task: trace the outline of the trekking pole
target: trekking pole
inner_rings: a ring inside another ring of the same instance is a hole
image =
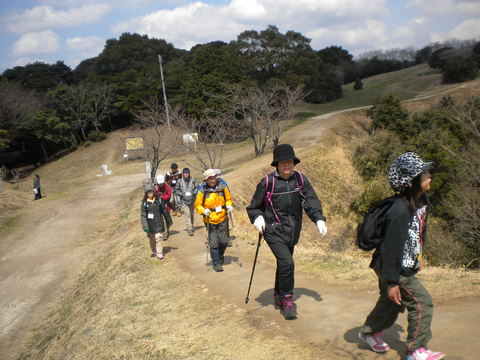
[[[232,234],[231,239],[232,241],[236,240],[236,233],[233,218],[233,214],[231,213],[228,214],[231,224],[231,228]],[[238,242],[235,241],[236,248],[238,248]]]
[[[209,263],[208,258],[209,260],[209,232],[210,224],[208,221],[206,224],[207,239],[206,242],[206,250],[207,248],[206,255],[206,264],[204,265],[208,266]]]
[[[261,244],[263,232],[259,232],[259,237],[255,255],[253,264],[252,271],[248,288],[247,294],[245,299],[245,303],[248,303],[249,299],[249,296],[253,278],[254,273],[257,259],[259,250]]]

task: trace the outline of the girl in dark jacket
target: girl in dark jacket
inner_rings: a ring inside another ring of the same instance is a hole
[[[429,208],[429,204],[426,192],[430,189],[431,177],[428,171],[432,167],[432,162],[425,162],[416,154],[412,152],[407,152],[396,159],[389,169],[388,178],[391,187],[397,194],[397,198],[386,214],[385,223],[385,236],[383,242],[373,255],[371,266],[377,274],[380,291],[380,296],[374,308],[368,316],[359,334],[360,338],[364,341],[376,352],[385,352],[389,350],[389,346],[381,337],[383,330],[394,324],[400,312],[408,310],[407,360],[436,360],[443,359],[444,353],[431,351],[426,349],[428,342],[431,338],[431,323],[433,312],[433,305],[431,297],[415,274],[422,269],[422,252],[426,237],[426,226]]]
[[[294,277],[294,264],[293,257],[294,247],[299,240],[302,222],[303,208],[312,221],[316,223],[321,235],[325,235],[327,230],[320,202],[314,190],[305,176],[298,172],[294,171],[294,167],[301,161],[295,156],[292,146],[288,144],[281,144],[274,148],[272,166],[276,167],[276,171],[264,177],[257,186],[255,193],[247,210],[250,220],[259,232],[263,232],[265,239],[276,259],[277,263],[274,292],[274,300],[275,306],[280,308],[283,315],[287,320],[296,318],[296,305],[293,301]]]
[[[151,257],[156,257],[160,260],[164,258],[162,243],[162,237],[164,230],[164,225],[161,206],[162,206],[162,202],[154,196],[153,188],[149,187],[146,190],[140,209],[140,217],[143,230],[147,233],[152,253]]]

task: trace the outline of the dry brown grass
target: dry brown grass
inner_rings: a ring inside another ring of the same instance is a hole
[[[317,357],[311,348],[277,333],[280,324],[274,321],[259,321],[258,317],[226,302],[221,296],[210,293],[208,288],[196,282],[194,277],[182,271],[173,258],[169,257],[162,262],[148,257],[149,252],[146,238],[139,230],[137,216],[137,200],[141,193],[135,192],[127,202],[128,206],[121,223],[104,234],[104,240],[111,243],[110,251],[99,256],[81,275],[76,285],[61,301],[58,310],[48,316],[42,327],[36,330],[37,334],[29,349],[22,354],[21,359],[285,359],[311,359]]]
[[[111,245],[93,261],[81,275],[76,284],[59,302],[58,310],[49,315],[28,348],[20,358],[29,359],[312,359],[321,357],[322,350],[288,337],[288,331],[277,332],[279,325],[276,321],[266,322],[244,311],[195,281],[193,276],[183,271],[172,257],[161,262],[148,258],[148,245],[145,236],[139,231],[137,205],[141,193],[135,192],[125,201],[125,212],[120,218],[102,219],[115,224],[100,236]],[[320,281],[345,287],[359,288],[376,292],[375,276],[368,267],[370,254],[356,249],[354,245],[354,230],[358,219],[348,207],[351,201],[365,184],[356,172],[351,163],[351,152],[358,138],[364,134],[363,126],[368,122],[362,112],[341,114],[340,124],[319,144],[297,153],[303,161],[298,168],[309,178],[321,200],[328,220],[329,234],[324,238],[320,237],[314,225],[305,217],[303,233],[296,251],[296,266],[299,271]],[[49,196],[61,196],[62,192],[78,191],[78,186],[89,186],[105,161],[115,173],[143,172],[143,162],[122,166],[118,132],[114,133],[105,141],[80,150],[39,170]],[[249,202],[257,183],[263,175],[270,171],[271,153],[252,160],[250,146],[246,143],[232,145],[226,152],[226,177],[233,191],[236,209],[235,218],[238,251],[245,256],[253,256],[256,234],[247,218],[244,208]],[[480,273],[461,269],[431,267],[426,269],[420,276],[437,301],[451,298],[478,294],[480,287]],[[274,259],[269,251],[261,251],[259,260],[272,263]],[[23,192],[30,194],[30,183],[24,183]]]
[[[366,117],[365,110],[336,115],[340,118],[339,123],[320,144],[297,153],[302,161],[297,168],[309,178],[322,202],[328,225],[328,235],[324,238],[320,237],[314,224],[305,215],[301,239],[296,249],[296,268],[305,274],[330,284],[376,291],[376,278],[369,266],[371,252],[365,252],[355,247],[356,226],[361,219],[349,209],[349,205],[358,195],[363,188],[370,185],[359,176],[351,162],[352,152],[357,144],[366,133],[365,126],[371,121]],[[252,256],[254,250],[252,246],[256,240],[244,208],[250,201],[254,188],[263,175],[273,169],[267,165],[270,160],[270,155],[258,160],[256,168],[247,163],[241,171],[234,173],[235,177],[228,179],[235,195],[236,205],[240,211],[236,212],[237,233],[239,248],[245,256]],[[480,290],[480,272],[448,267],[428,267],[420,276],[437,301],[444,301],[452,298],[476,295]],[[260,254],[260,258],[273,264],[274,260],[268,250]],[[433,228],[429,237],[436,236],[435,226],[436,222],[433,217],[430,222]],[[383,186],[388,186],[385,180]]]

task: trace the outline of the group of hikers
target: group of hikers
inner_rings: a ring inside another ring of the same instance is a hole
[[[377,274],[380,297],[360,329],[359,338],[377,353],[387,352],[391,347],[382,339],[382,332],[394,324],[399,314],[407,309],[408,313],[407,346],[406,360],[438,360],[444,358],[445,353],[428,350],[427,345],[431,337],[431,325],[433,310],[432,299],[416,275],[423,267],[422,253],[426,237],[426,227],[430,205],[427,195],[431,182],[430,169],[433,163],[423,161],[416,153],[408,152],[398,157],[389,168],[388,181],[395,194],[394,199],[384,218],[382,241],[373,254],[370,266]],[[321,203],[307,177],[294,169],[300,161],[295,154],[292,145],[280,144],[274,148],[271,166],[276,169],[261,179],[246,210],[252,224],[265,240],[276,259],[276,270],[273,295],[273,304],[287,320],[297,318],[297,306],[294,301],[294,266],[293,253],[301,233],[303,210],[316,225],[321,236],[327,235],[326,219],[323,213]],[[228,215],[234,210],[229,187],[218,169],[208,169],[203,174],[203,182],[199,186],[186,167],[180,174],[177,164],[172,164],[171,171],[164,176],[157,176],[155,186],[146,188],[141,207],[141,224],[149,239],[153,257],[163,259],[161,241],[168,238],[171,221],[170,213],[179,216],[183,211],[188,234],[193,235],[193,210],[202,215],[208,236],[208,243],[214,271],[223,272],[224,253],[228,245]]]

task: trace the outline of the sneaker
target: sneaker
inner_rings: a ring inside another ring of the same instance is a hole
[[[382,353],[387,352],[390,348],[390,346],[383,340],[381,336],[384,332],[378,332],[374,334],[365,334],[361,332],[359,334],[359,338],[368,344],[373,351],[378,353]]]
[[[215,266],[213,267],[216,272],[221,272],[223,271],[223,267],[220,265]]]
[[[276,310],[277,308],[277,310],[281,309],[281,296],[277,294],[273,294],[274,300],[274,306]]]
[[[282,297],[281,304],[281,312],[285,319],[288,320],[296,319],[297,318],[297,314],[296,305],[293,301],[293,295],[289,294],[291,295],[286,295]]]
[[[445,357],[445,353],[441,352],[436,352],[423,348],[419,348],[415,350],[415,351],[407,353],[406,360],[439,360],[444,358]]]
[[[164,259],[164,255],[160,254],[157,254],[156,257],[160,260]]]
[[[195,232],[192,231],[188,232],[189,237],[190,236],[193,236],[195,234],[193,233]]]
[[[152,253],[150,257],[153,258],[157,256],[157,254],[156,253]]]

